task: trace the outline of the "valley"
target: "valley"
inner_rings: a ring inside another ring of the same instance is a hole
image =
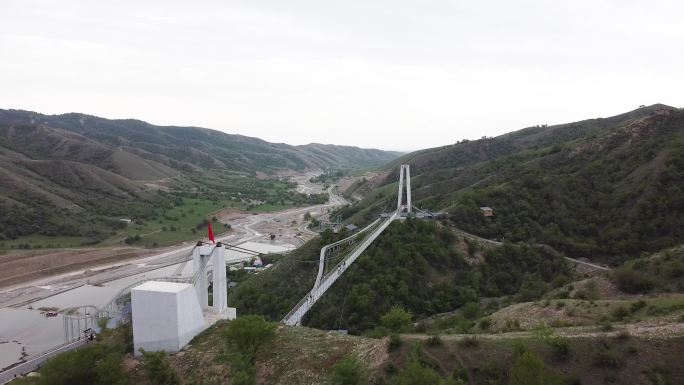
[[[353,384],[434,385],[491,384],[677,384],[684,373],[674,356],[684,348],[684,236],[680,230],[682,203],[684,114],[678,109],[656,104],[613,117],[553,126],[533,127],[495,137],[415,152],[372,168],[238,172],[215,169],[181,173],[155,195],[158,203],[130,224],[98,242],[98,248],[72,249],[91,260],[51,266],[56,259],[67,262],[69,250],[13,250],[1,256],[6,271],[20,271],[3,279],[14,286],[0,294],[6,318],[35,330],[50,324],[43,339],[15,336],[31,355],[58,340],[60,309],[86,303],[101,306],[118,290],[142,279],[159,278],[190,269],[181,262],[210,222],[219,241],[257,251],[272,265],[256,274],[229,269],[228,305],[238,308],[238,319],[215,324],[179,352],[161,358],[169,371],[187,383],[286,384],[343,384],[335,379],[345,373],[365,380]],[[100,343],[63,355],[72,358],[103,345],[119,364],[120,377],[143,385],[148,379],[135,367],[147,368],[149,358],[130,357],[130,324],[102,332]],[[372,223],[382,223],[382,229],[350,240],[350,235]],[[342,220],[337,232],[317,226],[321,219]],[[41,309],[58,309],[57,319],[32,319]],[[6,345],[5,356],[20,358],[16,343]],[[10,260],[23,255],[35,272]],[[243,346],[243,334],[254,333],[249,350]],[[411,165],[404,178],[397,175],[398,165]],[[247,257],[230,250],[229,260]],[[302,309],[295,318],[282,317]],[[289,251],[276,257],[268,252]]]

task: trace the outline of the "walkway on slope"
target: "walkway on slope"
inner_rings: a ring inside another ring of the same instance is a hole
[[[503,245],[503,242],[496,241],[480,237],[456,228],[454,230],[456,233],[468,238],[495,246],[499,246]],[[611,271],[611,268],[599,265],[589,262],[565,256],[563,258],[571,262],[583,265],[600,270],[605,271]]]

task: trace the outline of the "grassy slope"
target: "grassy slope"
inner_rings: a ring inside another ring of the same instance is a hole
[[[418,356],[423,365],[436,369],[443,377],[461,378],[474,384],[508,385],[508,375],[522,348],[542,358],[547,368],[564,378],[586,385],[621,384],[675,384],[684,374],[679,355],[684,347],[684,337],[664,338],[646,338],[610,332],[590,337],[577,336],[567,339],[569,355],[559,357],[549,343],[553,336],[503,334],[491,339],[478,338],[474,346],[464,344],[462,336],[442,336],[440,344],[427,344],[424,336],[402,336],[403,344],[397,349],[388,352],[387,339],[370,339],[298,327],[283,327],[278,329],[275,340],[258,353],[256,362],[257,384],[286,384],[290,385],[329,384],[333,366],[347,356],[356,356],[369,370],[375,384],[389,384],[394,374],[406,367],[410,357]],[[180,354],[172,355],[170,360],[186,383],[223,383],[231,378],[229,369],[224,357],[225,351],[222,333],[227,323],[221,322],[193,340],[190,346]],[[139,371],[133,377],[136,384],[145,383]]]

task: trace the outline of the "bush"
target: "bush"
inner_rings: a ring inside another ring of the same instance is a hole
[[[603,323],[601,326],[601,331],[608,332],[614,330],[614,329],[611,323]]]
[[[623,306],[618,306],[620,307],[615,308],[611,313],[612,318],[617,321],[620,321],[627,317],[630,313],[630,312],[627,308]]]
[[[270,341],[275,337],[275,325],[270,323],[266,322],[263,316],[255,315],[247,315],[236,319],[230,322],[225,332],[228,343],[231,350],[235,350],[252,358],[261,346]]]
[[[393,334],[389,336],[388,351],[391,352],[398,349],[399,348],[403,345],[403,341],[398,335],[394,334]]]
[[[368,374],[366,369],[355,357],[348,357],[337,363],[333,368],[333,371],[331,381],[333,385],[357,385],[368,384]]]
[[[148,352],[141,348],[143,367],[147,377],[151,385],[179,385],[181,382],[179,376],[167,360],[165,351],[153,352]]]
[[[426,345],[429,346],[439,346],[443,345],[443,343],[440,336],[438,335],[433,335],[435,336],[430,336],[426,341]]]
[[[646,307],[647,303],[643,300],[639,300],[639,301],[632,303],[630,307],[631,312],[633,313],[638,311],[645,307]]]
[[[464,385],[465,383],[460,380],[451,380],[442,378],[439,373],[432,369],[423,367],[417,358],[413,357],[405,369],[396,376],[392,381],[392,385]]]
[[[556,337],[547,339],[547,344],[551,347],[556,358],[561,359],[565,359],[569,357],[570,353],[570,344],[568,339],[563,337]]]
[[[36,383],[40,385],[61,385],[82,384],[105,385],[121,385],[129,383],[122,368],[123,352],[108,347],[98,343],[81,348],[81,349],[60,354],[48,360],[39,371],[40,375]]]
[[[513,341],[512,346],[514,352],[519,356],[528,351],[529,351],[528,345],[523,340],[517,339]]]
[[[242,353],[235,351],[229,353],[230,369],[230,385],[253,385],[255,382],[255,369],[252,358]]]
[[[619,289],[625,292],[635,294],[648,292],[654,285],[652,280],[644,273],[629,267],[622,267],[613,271],[613,279]]]
[[[412,327],[411,321],[412,317],[411,313],[398,306],[393,306],[391,310],[381,317],[381,322],[384,327],[394,332],[400,333],[409,331]]]
[[[468,336],[464,338],[459,342],[460,346],[471,348],[478,347],[480,343],[479,339],[478,339],[474,336]]]
[[[598,343],[593,354],[593,361],[595,366],[602,367],[610,367],[614,368],[619,367],[621,363],[620,359],[614,351],[612,351],[606,341],[601,341],[603,342]]]
[[[617,338],[621,340],[626,340],[630,338],[631,336],[629,332],[625,330],[621,330],[617,335]]]
[[[133,244],[141,240],[141,236],[140,235],[136,235],[134,236],[129,236],[125,238],[125,243],[128,244]]]
[[[481,311],[481,310],[478,304],[473,302],[470,302],[466,304],[461,308],[461,314],[466,318],[472,320],[476,318],[480,315]]]
[[[482,330],[488,330],[491,326],[491,320],[487,318],[484,318],[479,321],[479,328]]]
[[[530,351],[525,352],[517,359],[510,372],[509,385],[544,385],[561,384],[559,377],[545,367],[544,363],[535,355]]]

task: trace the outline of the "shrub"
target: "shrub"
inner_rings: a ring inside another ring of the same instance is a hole
[[[631,336],[628,331],[624,330],[622,331],[621,331],[617,334],[617,338],[623,340],[629,339]]]
[[[464,338],[459,342],[460,346],[471,348],[478,347],[480,343],[479,339],[477,337],[473,336],[468,336]]]
[[[271,340],[275,337],[275,325],[270,323],[266,322],[263,316],[255,315],[247,315],[236,319],[230,322],[225,332],[225,336],[229,344],[240,352],[250,357],[254,357],[259,348]]]
[[[141,348],[143,367],[147,377],[147,378],[152,385],[177,385],[181,383],[178,375],[166,358],[166,354],[164,351],[154,352],[148,352]]]
[[[429,346],[439,346],[443,345],[443,343],[440,336],[438,335],[433,335],[435,336],[430,336],[426,341],[426,345]]]
[[[565,359],[569,357],[570,353],[570,344],[568,339],[563,337],[556,337],[547,339],[547,343],[552,349],[555,357],[559,359]]]
[[[515,341],[514,339],[512,346],[513,350],[516,354],[517,355],[521,355],[529,350],[527,344],[522,340],[516,339]]]
[[[465,383],[460,380],[451,380],[443,379],[435,370],[428,368],[422,366],[418,359],[414,357],[408,364],[406,368],[395,377],[392,382],[393,385],[464,385]]]
[[[488,330],[491,326],[491,320],[487,318],[484,318],[479,321],[479,326],[481,330]]]
[[[600,345],[594,352],[593,357],[594,365],[600,367],[619,367],[621,363],[619,358],[615,352],[608,347],[604,345]]]
[[[480,314],[481,310],[478,304],[473,302],[470,302],[466,304],[461,308],[461,314],[466,318],[471,320],[477,318]]]
[[[106,385],[122,385],[128,383],[122,366],[123,352],[109,348],[99,343],[84,347],[78,350],[60,354],[48,360],[40,370],[37,385],[60,385],[83,384]]]
[[[410,330],[412,326],[411,321],[412,317],[411,313],[398,306],[393,306],[391,310],[381,317],[381,325],[394,332],[405,332]]]
[[[647,303],[643,300],[640,300],[631,304],[630,309],[632,313],[636,312],[645,307],[646,307]]]
[[[577,291],[576,296],[578,298],[588,300],[597,300],[600,296],[596,282],[593,280],[589,280],[583,288]]]
[[[510,372],[509,385],[545,385],[560,384],[561,382],[558,377],[558,376],[545,367],[544,363],[535,355],[530,351],[525,352],[517,359]]]
[[[391,334],[389,338],[388,347],[388,351],[391,352],[398,349],[399,348],[403,345],[403,340],[396,334]]]
[[[253,385],[255,382],[255,368],[251,357],[236,351],[229,353],[230,369],[230,385]]]
[[[654,286],[652,281],[646,274],[632,268],[626,267],[622,267],[613,271],[613,279],[619,289],[625,292],[634,294],[647,292]]]
[[[601,331],[608,332],[614,330],[614,329],[611,323],[603,323],[601,326]]]
[[[620,321],[627,317],[630,313],[630,312],[627,308],[623,306],[618,306],[620,307],[615,308],[611,313],[613,319],[617,321]]]
[[[368,384],[368,374],[366,369],[355,357],[347,357],[339,362],[333,367],[333,371],[331,381],[333,385],[357,385]]]
[[[518,319],[505,319],[504,331],[517,331],[521,330],[521,327]]]

